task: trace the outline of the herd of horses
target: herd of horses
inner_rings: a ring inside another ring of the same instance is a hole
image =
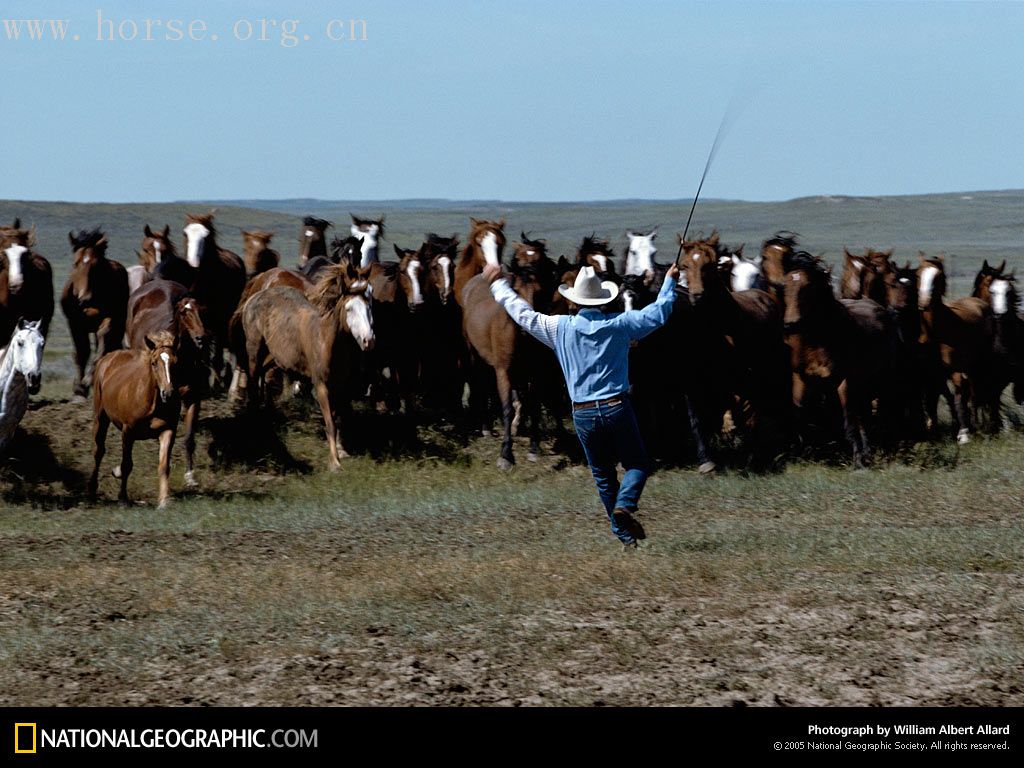
[[[312,393],[324,421],[331,470],[347,455],[345,426],[354,401],[413,417],[442,416],[489,436],[495,413],[501,413],[500,468],[514,465],[513,434],[527,425],[531,461],[539,455],[546,409],[559,443],[570,404],[552,352],[519,329],[493,299],[481,273],[487,264],[504,265],[513,288],[538,311],[555,315],[578,310],[557,291],[585,265],[621,287],[611,311],[638,310],[655,299],[669,265],[657,262],[656,230],[626,233],[627,246],[620,258],[606,239],[585,237],[573,258],[549,256],[546,241],[522,233],[506,258],[505,221],[471,220],[467,239],[429,233],[417,249],[394,247],[395,261],[381,259],[384,220],[353,217],[347,236],[328,238],[332,223],[312,216],[303,219],[296,264],[285,268],[268,231],[243,231],[243,257],[218,246],[213,214],[187,215],[180,254],[169,228],[144,227],[136,265],[126,266],[107,256],[107,237],[99,229],[68,233],[73,263],[59,300],[73,343],[75,399],[93,398],[95,465],[87,489],[95,497],[110,424],[122,433],[120,500],[126,501],[134,441],[159,440],[159,504],[169,498],[169,464],[179,422],[184,412],[185,483],[196,485],[193,461],[202,400],[224,393],[257,409],[271,407],[275,398]],[[695,461],[701,474],[713,474],[730,444],[746,467],[768,469],[802,443],[846,437],[855,466],[868,464],[875,449],[939,433],[938,399],[946,399],[954,424],[953,439],[964,443],[976,428],[1001,429],[1000,398],[1009,384],[1018,403],[1024,396],[1024,328],[1012,273],[984,262],[969,298],[947,299],[945,260],[920,254],[917,264],[893,262],[891,251],[845,252],[837,297],[829,265],[801,248],[796,233],[779,232],[767,239],[754,259],[726,245],[715,231],[709,237],[678,238],[679,296],[669,322],[630,350],[631,391],[650,452],[665,461]],[[55,307],[52,269],[34,249],[34,233],[17,222],[0,228],[0,445],[3,451],[40,381],[42,350]]]

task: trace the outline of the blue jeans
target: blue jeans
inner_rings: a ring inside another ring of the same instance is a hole
[[[632,534],[616,525],[612,512],[617,508],[632,513],[636,511],[639,499],[651,470],[651,464],[640,434],[633,408],[630,402],[624,399],[619,405],[599,406],[573,411],[573,423],[594,477],[598,492],[610,519],[613,534],[626,544],[634,541]],[[621,463],[625,471],[620,485],[617,475],[617,463]]]

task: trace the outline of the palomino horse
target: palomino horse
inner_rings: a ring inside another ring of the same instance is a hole
[[[119,465],[120,483],[119,502],[129,504],[127,488],[129,476],[133,468],[132,452],[135,440],[157,438],[159,442],[159,507],[165,507],[168,501],[171,454],[181,407],[173,374],[176,367],[175,337],[167,331],[159,331],[144,338],[144,349],[117,350],[103,357],[96,366],[94,401],[94,468],[88,484],[88,495],[95,500],[98,488],[99,468],[106,449],[106,434],[111,423],[122,432],[122,457]]]
[[[693,310],[689,334],[705,337],[709,343],[702,348],[713,357],[699,357],[702,367],[716,371],[718,391],[732,395],[736,399],[729,409],[734,426],[748,426],[755,439],[754,459],[761,466],[767,466],[775,455],[790,413],[791,385],[788,349],[783,338],[781,310],[773,295],[761,290],[733,291],[723,279],[719,266],[719,253],[708,242],[680,240],[682,255],[680,268],[686,271],[689,297]]]
[[[992,307],[995,323],[994,353],[998,370],[997,382],[1002,384],[1013,383],[1014,388],[1013,395],[1016,402],[1024,402],[1024,320],[1018,311],[1019,303],[1014,274],[1005,272],[1006,264],[1005,259],[999,267],[990,267],[986,259],[976,278],[973,296],[987,302]]]
[[[278,266],[280,262],[280,254],[269,247],[273,236],[273,232],[256,230],[250,231],[243,230],[242,234],[245,248],[244,259],[247,275],[250,277],[267,271]]]
[[[248,365],[242,314],[243,309],[248,299],[257,293],[268,288],[281,286],[294,288],[310,296],[316,284],[299,271],[276,267],[264,272],[257,274],[248,281],[236,309],[229,323],[230,348],[235,358],[235,369],[229,389],[229,397],[233,399],[240,396],[239,391],[248,387],[247,377]]]
[[[925,352],[925,374],[928,385],[926,407],[930,429],[937,426],[937,403],[940,393],[949,399],[947,380],[953,384],[953,402],[948,404],[957,426],[956,439],[961,444],[968,442],[972,428],[970,403],[987,408],[991,416],[990,428],[998,430],[1000,424],[999,399],[993,347],[994,329],[992,309],[981,298],[969,297],[946,302],[944,298],[946,289],[945,261],[940,257],[930,258],[921,253],[918,271],[918,303],[921,319],[921,339]]]
[[[29,321],[22,320],[18,324],[7,346],[0,350],[0,455],[5,451],[27,409],[29,395],[39,392],[41,377],[42,357],[45,340],[41,331],[41,320]]]
[[[204,326],[214,339],[211,360],[215,376],[222,381],[224,367],[223,352],[229,341],[229,321],[237,307],[246,283],[245,267],[238,255],[217,246],[212,214],[199,215],[189,214],[184,228],[186,259],[188,264],[197,270],[194,286],[189,286],[200,305]]]
[[[299,240],[298,266],[303,266],[310,260],[320,256],[327,257],[327,249],[326,230],[334,225],[330,222],[313,216],[306,216],[303,221],[303,230]]]
[[[48,261],[33,250],[35,239],[34,231],[20,229],[20,220],[15,220],[13,227],[0,227],[0,346],[5,345],[20,320],[39,321],[38,331],[46,338],[54,310],[54,294],[52,270]]]
[[[74,358],[76,366],[74,393],[76,397],[85,397],[91,385],[96,361],[110,351],[120,349],[123,342],[127,311],[128,293],[127,273],[123,265],[106,257],[107,239],[100,229],[68,235],[73,251],[73,263],[70,275],[62,291],[61,306],[66,317],[74,346]],[[95,335],[95,358],[90,362],[92,347],[90,335]]]
[[[384,215],[377,219],[364,219],[351,214],[352,224],[350,231],[352,237],[361,238],[361,255],[358,264],[359,268],[366,268],[372,263],[379,262],[379,240],[384,239]]]
[[[206,333],[201,318],[198,304],[182,284],[158,279],[146,284],[132,294],[129,301],[127,335],[131,349],[145,349],[147,337],[162,331],[170,332],[176,339],[177,364],[174,371],[174,381],[185,412],[185,484],[189,487],[195,486],[193,461],[195,448],[195,437],[202,398],[207,388],[206,363]]]
[[[329,466],[332,471],[339,469],[341,458],[347,456],[342,443],[340,413],[347,406],[352,380],[359,368],[359,355],[372,349],[375,340],[371,293],[366,279],[361,279],[353,264],[346,263],[331,268],[318,284],[311,302],[302,291],[289,287],[273,287],[259,292],[247,301],[242,311],[247,350],[250,401],[256,404],[262,399],[261,386],[264,372],[274,365],[287,373],[310,379],[324,419],[329,453]]]
[[[794,404],[799,408],[808,404],[811,393],[821,395],[827,400],[836,395],[842,410],[844,431],[852,449],[854,465],[862,468],[870,458],[871,450],[867,428],[874,399],[886,396],[885,387],[891,376],[889,333],[885,312],[876,302],[869,300],[839,300],[833,293],[830,273],[821,260],[805,252],[792,252],[785,259],[785,334],[791,353]]]

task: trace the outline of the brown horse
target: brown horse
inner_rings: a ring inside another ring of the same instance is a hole
[[[162,331],[170,332],[176,340],[177,365],[174,369],[174,381],[185,412],[185,436],[184,441],[186,465],[185,483],[189,488],[197,485],[194,476],[195,435],[198,424],[201,401],[206,389],[206,333],[201,318],[198,304],[183,285],[174,282],[157,279],[146,284],[132,294],[129,301],[127,332],[130,349],[145,349],[147,337]]]
[[[496,222],[471,218],[469,238],[454,272],[454,291],[456,302],[465,310],[463,293],[470,280],[481,273],[486,264],[500,265],[506,241],[504,233],[505,219]]]
[[[298,263],[300,267],[304,265],[310,260],[320,256],[327,257],[327,249],[326,230],[334,225],[330,222],[313,216],[306,216],[303,221],[303,228],[299,240],[299,246]]]
[[[340,412],[347,407],[351,380],[358,369],[358,356],[374,347],[374,333],[371,294],[367,281],[360,278],[354,266],[347,263],[332,268],[320,281],[311,302],[302,291],[289,287],[273,287],[259,292],[247,301],[242,311],[247,350],[250,400],[255,404],[261,400],[260,384],[264,372],[274,365],[287,373],[310,380],[324,419],[329,452],[329,467],[333,471],[340,467],[340,459],[347,455],[342,446]]]
[[[917,273],[918,303],[921,319],[921,342],[925,350],[927,393],[926,408],[930,429],[937,426],[937,401],[941,393],[949,400],[947,380],[953,384],[953,402],[948,403],[957,426],[956,438],[959,443],[967,443],[973,427],[970,412],[970,401],[989,410],[992,419],[991,426],[997,430],[1000,422],[994,353],[994,329],[992,309],[981,299],[974,296],[945,302],[946,282],[945,264],[942,257],[930,258],[921,252]]]
[[[167,260],[176,256],[172,242],[169,238],[170,228],[167,224],[162,232],[154,232],[147,223],[144,227],[143,239],[140,248],[137,252],[138,264],[127,266],[129,294],[134,293],[140,286],[154,278],[159,267]],[[190,285],[192,276],[185,277],[186,282]],[[174,279],[165,275],[161,275],[162,279]],[[183,261],[181,263],[187,267]]]
[[[107,239],[100,229],[68,234],[73,251],[73,262],[70,275],[62,291],[61,306],[67,320],[73,343],[76,368],[74,391],[76,397],[85,397],[91,385],[96,361],[107,353],[122,348],[127,313],[128,291],[127,273],[123,265],[106,257]],[[92,342],[91,336],[95,337],[96,357],[91,362]]]
[[[20,229],[20,220],[16,219],[12,227],[0,227],[0,347],[6,346],[20,320],[39,322],[38,331],[46,338],[54,310],[54,294],[52,268],[46,259],[34,251],[35,235],[33,231]]]
[[[833,293],[830,273],[821,260],[804,252],[792,252],[785,259],[785,334],[791,353],[794,404],[799,408],[808,404],[810,394],[818,394],[828,399],[837,395],[842,412],[844,432],[851,446],[855,466],[862,467],[870,460],[871,448],[867,429],[874,399],[886,396],[885,387],[891,376],[890,335],[885,312],[876,302],[869,300],[839,300]]]
[[[223,357],[224,348],[229,345],[229,321],[238,305],[246,283],[245,266],[237,254],[217,246],[212,214],[188,214],[184,229],[186,260],[196,271],[196,277],[191,289],[200,306],[204,325],[213,338],[211,361],[217,379],[223,381],[224,362]]]
[[[247,388],[248,362],[246,358],[246,347],[242,313],[244,307],[249,298],[263,290],[274,287],[292,287],[310,296],[315,286],[314,282],[298,271],[279,267],[275,267],[251,277],[247,283],[236,309],[229,323],[230,348],[235,358],[235,369],[229,389],[229,397],[236,398],[240,396],[240,390]]]
[[[245,249],[244,258],[247,274],[250,277],[267,271],[278,266],[280,262],[280,254],[269,247],[274,232],[256,230],[252,231],[242,231]]]
[[[788,349],[783,338],[782,311],[773,295],[765,291],[754,289],[733,292],[723,277],[719,266],[720,253],[710,241],[687,241],[680,239],[681,269],[685,271],[689,299],[693,307],[692,320],[687,335],[703,335],[709,342],[702,347],[707,356],[700,357],[700,365],[719,380],[714,384],[718,392],[731,394],[735,401],[728,408],[734,426],[748,426],[755,438],[754,460],[764,467],[780,452],[776,450],[789,419],[791,386]]]
[[[145,349],[117,350],[104,356],[96,366],[94,400],[94,468],[88,484],[89,497],[95,499],[97,493],[99,468],[106,449],[106,434],[111,423],[122,432],[122,456],[120,464],[120,501],[126,505],[129,501],[127,489],[128,479],[133,468],[132,451],[135,440],[158,438],[160,449],[158,472],[159,482],[159,507],[165,507],[168,501],[171,452],[181,408],[173,373],[176,366],[175,337],[167,331],[159,331],[144,338]]]
[[[785,289],[785,258],[797,250],[799,234],[787,231],[778,231],[770,238],[764,241],[761,250],[761,268],[765,279],[779,301],[783,302]]]
[[[608,240],[599,238],[593,234],[584,238],[577,252],[577,267],[584,266],[592,266],[602,280],[612,280],[619,282],[615,265],[616,256]]]
[[[885,276],[890,268],[890,258],[893,251],[878,251],[867,247],[864,254],[853,254],[844,247],[844,267],[841,279],[840,290],[841,298],[850,299],[870,298],[885,307],[886,293]]]
[[[454,272],[458,254],[459,239],[457,235],[445,237],[429,232],[420,250],[425,265],[426,279],[424,317],[421,326],[421,389],[425,403],[439,407],[451,415],[461,412],[463,393],[468,377],[468,361],[466,344],[462,333],[461,310],[454,293]]]

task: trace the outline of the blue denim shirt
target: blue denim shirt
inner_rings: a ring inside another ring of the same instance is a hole
[[[544,344],[553,349],[560,364],[573,402],[586,402],[610,398],[627,392],[629,388],[628,359],[630,342],[643,338],[664,324],[671,313],[675,295],[675,282],[666,276],[656,301],[642,309],[618,313],[605,313],[595,308],[584,308],[576,315],[549,316],[536,312],[502,278],[491,284],[492,295],[506,310],[515,322]]]

